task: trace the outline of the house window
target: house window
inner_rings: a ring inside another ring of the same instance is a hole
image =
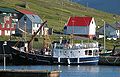
[[[4,24],[2,24],[2,28],[4,28]]]
[[[117,33],[119,33],[119,30],[117,30]]]
[[[26,22],[27,21],[27,17],[24,17],[24,21]]]
[[[33,18],[35,18],[34,14],[33,16],[32,14]]]
[[[93,20],[92,23],[93,25]]]
[[[10,26],[12,27],[10,28],[14,28],[14,24]]]
[[[17,15],[18,14],[14,14],[12,15],[16,17]]]
[[[37,28],[37,24],[35,24],[36,29]]]
[[[33,27],[35,27],[35,24],[33,24]]]
[[[10,28],[10,26],[11,25],[7,24],[7,28]]]
[[[11,28],[14,28],[15,24],[12,23]]]
[[[9,33],[8,29],[7,32],[8,33]]]
[[[39,28],[39,24],[37,24],[38,29]]]

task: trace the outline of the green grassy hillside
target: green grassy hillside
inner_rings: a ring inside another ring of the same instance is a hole
[[[64,25],[67,21],[70,16],[90,16],[95,17],[96,22],[97,26],[100,25],[100,27],[103,23],[102,20],[103,18],[106,22],[111,23],[115,22],[113,21],[118,21],[120,18],[118,15],[115,20],[114,18],[113,20],[113,16],[114,15],[103,12],[95,10],[96,9],[87,8],[81,5],[71,2],[68,0],[0,0],[0,7],[9,7],[19,9],[27,9],[39,15],[43,20],[47,20],[48,22],[49,27],[51,27],[55,30],[60,31],[62,31]],[[24,6],[25,4],[25,8]]]
[[[95,18],[97,26],[102,26],[103,24],[102,18],[103,19],[107,22],[111,24],[115,22],[115,21],[119,21],[120,20],[120,16],[116,15],[110,14],[100,11],[90,8],[85,7],[76,3],[71,2],[68,0],[0,0],[0,7],[6,7],[18,9],[26,9],[31,11],[34,12],[34,13],[39,15],[43,20],[47,20],[48,22],[48,26],[54,29],[54,31],[61,31],[61,32],[63,31],[63,27],[64,25],[67,21],[70,16],[91,16]],[[110,43],[110,42],[107,43],[108,48],[111,48],[110,44],[112,45],[114,42],[114,41]],[[116,17],[114,20],[113,16],[117,16]],[[102,39],[100,42],[102,43]]]

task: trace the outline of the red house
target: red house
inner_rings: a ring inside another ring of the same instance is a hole
[[[77,17],[71,17],[69,18],[67,23],[64,28],[64,33],[67,34],[72,34],[76,35],[85,36],[91,38],[93,38],[95,36],[96,30],[96,26],[95,21],[93,17],[79,17],[75,16]]]
[[[3,17],[4,22],[2,23],[0,23],[0,35],[6,35],[15,34],[15,30],[16,24],[14,23],[12,23],[12,17],[6,16]]]
[[[12,34],[15,34],[16,24],[16,18],[17,14],[15,13],[17,13],[14,9],[8,8],[0,8],[0,35],[7,35],[8,36]]]

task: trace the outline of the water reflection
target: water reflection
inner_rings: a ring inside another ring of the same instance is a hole
[[[5,68],[14,70],[17,69],[27,70],[25,69],[30,70],[50,70],[48,71],[55,70],[63,71],[60,73],[60,77],[120,77],[120,67],[118,66],[80,66],[82,65],[78,66],[48,66],[43,65],[39,66],[8,66]],[[0,69],[3,69],[3,66],[0,66]]]

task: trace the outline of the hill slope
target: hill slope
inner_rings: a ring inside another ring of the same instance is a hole
[[[120,18],[119,16],[117,16],[115,21],[113,18],[113,16],[114,15],[110,14],[103,12],[95,10],[96,9],[87,8],[81,5],[71,2],[68,0],[1,0],[0,5],[0,7],[9,7],[19,9],[26,9],[31,11],[37,14],[43,19],[48,21],[48,24],[50,28],[51,26],[54,30],[61,31],[62,31],[64,25],[67,21],[70,16],[90,16],[95,17],[97,24],[101,26],[103,24],[102,20],[103,18],[106,22],[110,23],[114,23],[112,22],[119,20]]]

